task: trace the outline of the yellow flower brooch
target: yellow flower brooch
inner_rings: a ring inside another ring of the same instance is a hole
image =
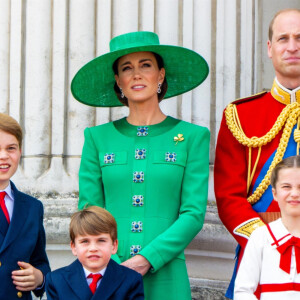
[[[174,141],[177,143],[175,144],[176,146],[178,142],[184,141],[184,139],[183,134],[178,134],[178,135],[174,137]]]

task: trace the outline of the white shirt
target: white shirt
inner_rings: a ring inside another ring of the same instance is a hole
[[[9,184],[4,190],[0,190],[0,192],[6,192],[5,199],[4,197],[6,207],[8,211],[10,219],[11,220],[13,214],[14,202],[14,197],[13,192],[11,188],[11,184],[9,182]]]
[[[103,269],[96,273],[93,273],[89,271],[83,267],[83,268],[87,282],[87,283],[89,286],[92,282],[92,278],[88,278],[88,277],[91,273],[94,274],[101,274],[102,276],[103,277],[105,273],[106,269],[106,268]],[[99,285],[102,279],[100,279],[97,283],[97,289]]]
[[[252,233],[248,242],[236,277],[234,293],[234,300],[247,300],[258,299],[253,295],[258,285],[269,284],[273,285],[278,284],[295,283],[300,285],[300,272],[298,275],[296,269],[295,252],[293,247],[292,252],[290,273],[289,274],[282,270],[279,266],[281,256],[266,226],[261,226]],[[293,300],[300,299],[300,291],[286,290],[279,292],[266,292],[261,294],[261,300],[285,300],[283,299]],[[281,219],[279,219],[269,224],[271,230],[279,244],[281,245],[292,237],[283,224]]]

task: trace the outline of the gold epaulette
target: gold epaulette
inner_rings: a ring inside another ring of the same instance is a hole
[[[269,92],[267,91],[263,91],[261,92],[260,92],[256,94],[250,96],[237,99],[231,102],[231,104],[239,104],[243,103],[259,98]]]
[[[249,220],[237,226],[234,230],[234,234],[241,236],[248,239],[254,230],[261,226],[265,225],[264,224],[260,218],[254,218]]]

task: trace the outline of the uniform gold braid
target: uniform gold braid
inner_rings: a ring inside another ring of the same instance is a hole
[[[299,151],[300,135],[300,118],[298,118],[297,127],[294,131],[294,140],[296,141],[297,145],[297,155],[299,155]]]
[[[260,147],[270,142],[278,133],[282,128],[290,114],[294,110],[299,107],[299,104],[295,102],[286,106],[278,117],[276,121],[273,126],[268,133],[261,137],[256,137],[248,138],[241,129],[240,126],[233,120],[237,117],[234,116],[235,104],[230,104],[228,105],[225,111],[226,122],[230,130],[234,136],[242,145],[250,147]]]
[[[229,129],[238,142],[245,146],[249,147],[260,147],[270,142],[278,133],[284,125],[282,136],[278,147],[276,153],[267,173],[262,181],[256,189],[252,195],[247,198],[248,202],[253,205],[257,202],[268,187],[270,183],[270,179],[271,173],[274,168],[282,159],[286,149],[293,127],[297,121],[297,120],[300,115],[300,105],[296,102],[286,106],[278,117],[276,121],[273,126],[268,133],[261,137],[256,137],[248,138],[241,129],[240,122],[236,123],[238,116],[234,113],[235,109],[234,104],[229,104],[225,111],[226,122]]]

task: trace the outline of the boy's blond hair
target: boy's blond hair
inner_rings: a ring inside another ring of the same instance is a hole
[[[22,149],[23,132],[21,127],[17,121],[15,119],[8,115],[3,113],[0,113],[0,131],[2,131],[10,134],[16,137],[17,140],[19,144],[19,148]]]
[[[113,242],[117,239],[117,224],[113,216],[106,210],[100,207],[96,206],[91,206],[89,207],[77,212],[72,215],[70,224],[69,229],[71,242],[75,244],[75,238],[79,235],[83,235],[87,234],[92,235],[98,235],[102,233],[108,233],[110,236]]]

